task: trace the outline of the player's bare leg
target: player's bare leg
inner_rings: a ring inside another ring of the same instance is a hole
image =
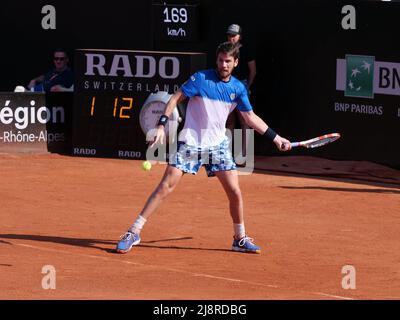
[[[167,166],[164,175],[162,179],[157,187],[150,196],[140,214],[143,218],[147,219],[159,206],[164,199],[173,191],[178,184],[180,180],[183,175],[182,171],[176,168],[171,166]]]
[[[220,171],[215,173],[221,183],[227,195],[229,200],[230,214],[231,215],[234,227],[234,239],[233,243],[232,248],[235,251],[250,253],[260,253],[261,249],[253,243],[253,239],[247,237],[245,230],[244,223],[243,200],[241,190],[240,190],[238,174],[236,170],[232,170],[228,171]]]
[[[152,193],[146,202],[144,207],[134,223],[124,235],[122,235],[120,240],[117,245],[116,251],[120,253],[126,253],[130,251],[132,247],[139,244],[141,240],[140,235],[141,230],[146,222],[148,217],[158,208],[161,203],[175,188],[179,182],[183,174],[181,170],[171,166],[167,166],[164,175],[156,189]]]
[[[239,184],[238,174],[236,170],[231,170],[227,171],[220,171],[215,173],[222,185],[226,193],[229,200],[230,213],[234,224],[243,224],[244,222],[243,205],[243,201],[241,192]]]

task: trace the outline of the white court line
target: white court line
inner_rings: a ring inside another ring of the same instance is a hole
[[[105,257],[100,256],[69,252],[70,251],[60,250],[30,245],[19,243],[15,243],[15,245],[45,251],[60,253],[68,254],[77,255],[90,258],[99,259],[116,262],[128,264],[145,267],[150,268],[148,267],[157,268],[163,270],[175,272],[193,276],[196,277],[201,277],[214,279],[227,281],[232,282],[236,282],[258,286],[273,288],[278,289],[284,289],[284,288],[274,285],[260,283],[237,279],[229,278],[222,277],[199,273],[193,273],[188,271],[177,269],[156,265],[146,264],[123,260],[116,259]],[[334,295],[318,292],[310,292],[301,290],[300,292],[321,296],[338,299],[347,300],[354,300],[353,298]]]
[[[222,277],[209,275],[205,274],[195,273],[197,274],[193,274],[194,276],[210,278],[214,279],[218,279],[235,282],[242,282],[248,284],[250,284],[259,286],[263,286],[273,288],[279,288],[278,286],[274,285],[265,284],[253,282],[248,281],[244,280],[235,279]]]
[[[311,294],[322,296],[324,296],[332,298],[347,300],[354,300],[353,298],[340,296],[327,294],[319,292],[308,292]]]

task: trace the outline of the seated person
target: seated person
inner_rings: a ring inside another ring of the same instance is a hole
[[[73,91],[73,72],[68,66],[69,59],[66,51],[62,49],[55,50],[53,55],[54,63],[55,68],[44,74],[32,79],[28,85],[28,89],[32,91],[59,92],[69,91]]]

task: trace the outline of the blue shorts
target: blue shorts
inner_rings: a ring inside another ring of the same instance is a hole
[[[214,147],[200,148],[187,145],[183,142],[178,142],[176,153],[171,155],[169,159],[169,165],[170,165],[186,173],[196,174],[204,164],[208,177],[212,177],[215,176],[215,172],[222,171],[236,170],[236,165],[234,161],[230,147],[229,139],[227,137],[222,143]]]

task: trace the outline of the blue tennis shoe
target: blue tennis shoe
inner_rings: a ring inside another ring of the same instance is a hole
[[[129,232],[129,231],[122,235],[120,240],[117,245],[116,250],[119,253],[126,253],[130,251],[132,247],[139,244],[141,240],[140,235],[135,233]]]
[[[234,251],[248,253],[255,253],[260,254],[261,250],[259,246],[258,246],[253,243],[253,239],[247,236],[244,237],[238,240],[234,238],[234,240],[232,246],[232,250]]]

